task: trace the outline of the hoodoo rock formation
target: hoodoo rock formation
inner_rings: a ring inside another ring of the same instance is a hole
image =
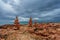
[[[29,22],[28,26],[31,27],[32,27],[32,20],[31,16]]]
[[[16,26],[18,30],[20,26],[20,25],[17,15],[16,18],[14,21],[15,28]]]

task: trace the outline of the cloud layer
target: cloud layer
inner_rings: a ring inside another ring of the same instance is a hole
[[[13,20],[14,20],[16,15],[19,16],[19,20],[22,21],[28,21],[30,16],[34,19],[32,20],[36,20],[41,22],[45,21],[50,22],[54,22],[52,21],[56,22],[60,22],[59,19],[60,21],[60,0],[46,0],[48,1],[44,0],[0,0],[0,24],[9,23],[13,22]]]

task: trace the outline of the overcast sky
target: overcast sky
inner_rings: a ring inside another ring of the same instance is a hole
[[[13,22],[13,21],[17,15],[18,17],[19,15],[19,19],[22,23],[22,21],[28,21],[30,16],[34,19],[32,20],[36,20],[42,22],[42,21],[53,22],[60,22],[60,0],[0,0],[0,24],[5,24]]]

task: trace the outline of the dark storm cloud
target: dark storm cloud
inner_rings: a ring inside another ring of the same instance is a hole
[[[15,17],[17,14],[19,16],[20,20],[26,21],[30,16],[34,19],[36,20],[43,21],[54,21],[60,20],[59,18],[60,18],[59,14],[60,16],[60,0],[0,0],[0,19],[3,20],[7,20],[12,21]],[[57,20],[55,20],[55,19],[56,19]]]

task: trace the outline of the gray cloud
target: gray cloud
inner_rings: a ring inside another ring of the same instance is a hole
[[[24,20],[23,21],[31,16],[33,19],[36,18],[38,19],[36,20],[43,21],[54,21],[60,20],[59,18],[60,18],[59,14],[60,16],[60,0],[0,0],[0,19],[4,21],[4,20],[8,20],[13,21],[13,20],[17,14],[20,18],[21,16],[20,20],[22,20],[24,17]],[[58,18],[59,19],[57,19],[57,18]],[[56,20],[55,20],[55,19],[56,19]]]

